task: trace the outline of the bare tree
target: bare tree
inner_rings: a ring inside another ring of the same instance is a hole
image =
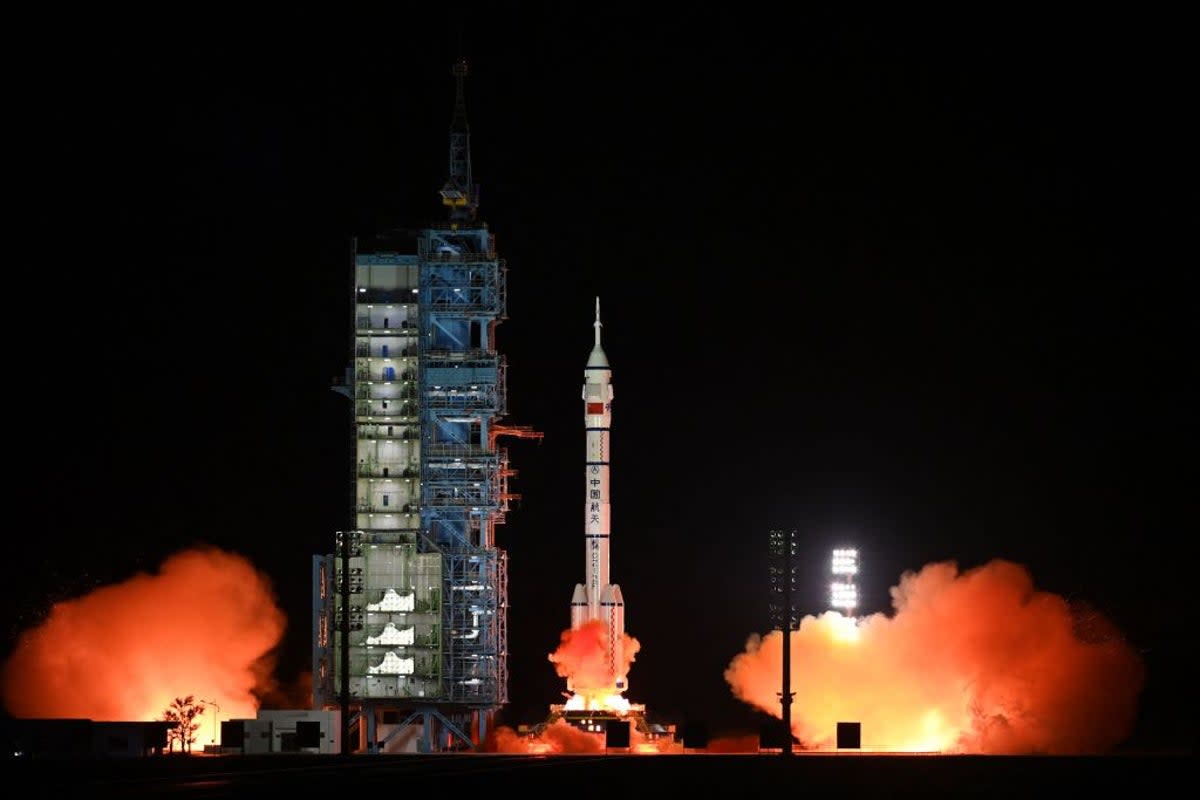
[[[196,718],[203,714],[205,707],[203,703],[196,700],[192,694],[182,698],[176,697],[171,704],[163,713],[163,720],[177,723],[168,732],[168,752],[173,752],[175,742],[179,740],[181,752],[190,752],[200,726]]]

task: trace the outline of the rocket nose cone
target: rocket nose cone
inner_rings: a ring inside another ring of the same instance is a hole
[[[620,604],[623,604],[623,596],[619,585],[612,584],[611,587],[611,592],[612,602]]]
[[[610,367],[604,350],[597,345],[590,353],[587,363],[587,367],[592,368],[600,367],[605,368]]]

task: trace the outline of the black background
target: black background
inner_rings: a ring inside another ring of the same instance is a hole
[[[129,576],[198,541],[238,551],[271,577],[290,622],[279,664],[285,681],[309,669],[310,562],[347,523],[347,406],[329,387],[347,364],[350,238],[443,217],[435,195],[445,176],[455,57],[470,60],[467,100],[481,209],[509,266],[509,315],[497,332],[509,365],[508,422],[542,430],[544,441],[510,441],[520,501],[497,537],[510,556],[510,724],[539,721],[564,688],[549,662],[582,572],[579,385],[591,340],[592,298],[600,295],[614,380],[612,576],[625,592],[628,631],[641,642],[629,696],[662,717],[752,728],[759,716],[731,696],[721,672],[752,632],[766,632],[766,531],[776,526],[801,532],[806,613],[823,610],[829,548],[852,543],[862,551],[864,612],[885,611],[901,571],[952,558],[965,568],[1003,557],[1027,565],[1039,587],[1091,604],[1111,618],[1145,656],[1149,676],[1134,744],[1159,745],[1184,736],[1194,665],[1187,551],[1195,530],[1189,455],[1192,296],[1183,289],[1192,249],[1172,246],[1195,212],[1180,20],[1021,12],[1006,7],[947,16],[894,11],[845,17],[752,5],[649,14],[644,7],[493,4],[400,11],[381,19],[237,18],[200,8],[144,17],[14,21],[9,91],[11,242],[9,401],[16,436],[8,642],[59,600]]]

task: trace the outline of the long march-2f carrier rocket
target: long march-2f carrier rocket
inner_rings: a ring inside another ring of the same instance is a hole
[[[585,583],[576,585],[571,604],[571,627],[576,630],[591,620],[604,621],[607,637],[607,660],[615,691],[619,693],[628,689],[624,661],[624,603],[619,585],[610,583],[609,568],[610,521],[610,436],[613,390],[611,368],[601,344],[600,302],[597,296],[594,326],[594,345],[585,366],[583,392],[586,444],[584,514],[585,560]]]

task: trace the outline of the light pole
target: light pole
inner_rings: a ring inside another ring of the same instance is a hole
[[[796,551],[796,531],[771,530],[769,537],[771,561],[769,571],[771,599],[769,605],[772,624],[780,629],[783,637],[782,656],[782,685],[779,693],[784,731],[782,733],[781,754],[786,757],[792,756],[792,706],[795,694],[791,687],[791,633],[796,627],[794,600],[796,577],[795,563]]]
[[[831,585],[830,605],[835,609],[839,609],[848,617],[853,617],[854,611],[858,604],[858,597],[855,577],[858,572],[858,551],[853,548],[839,548],[833,550],[831,572],[835,576],[835,580]]]
[[[213,715],[213,737],[211,741],[214,746],[216,745],[217,725],[218,720],[216,714]],[[214,707],[219,714],[220,706],[216,702],[208,700],[201,700],[206,706],[210,705]]]

